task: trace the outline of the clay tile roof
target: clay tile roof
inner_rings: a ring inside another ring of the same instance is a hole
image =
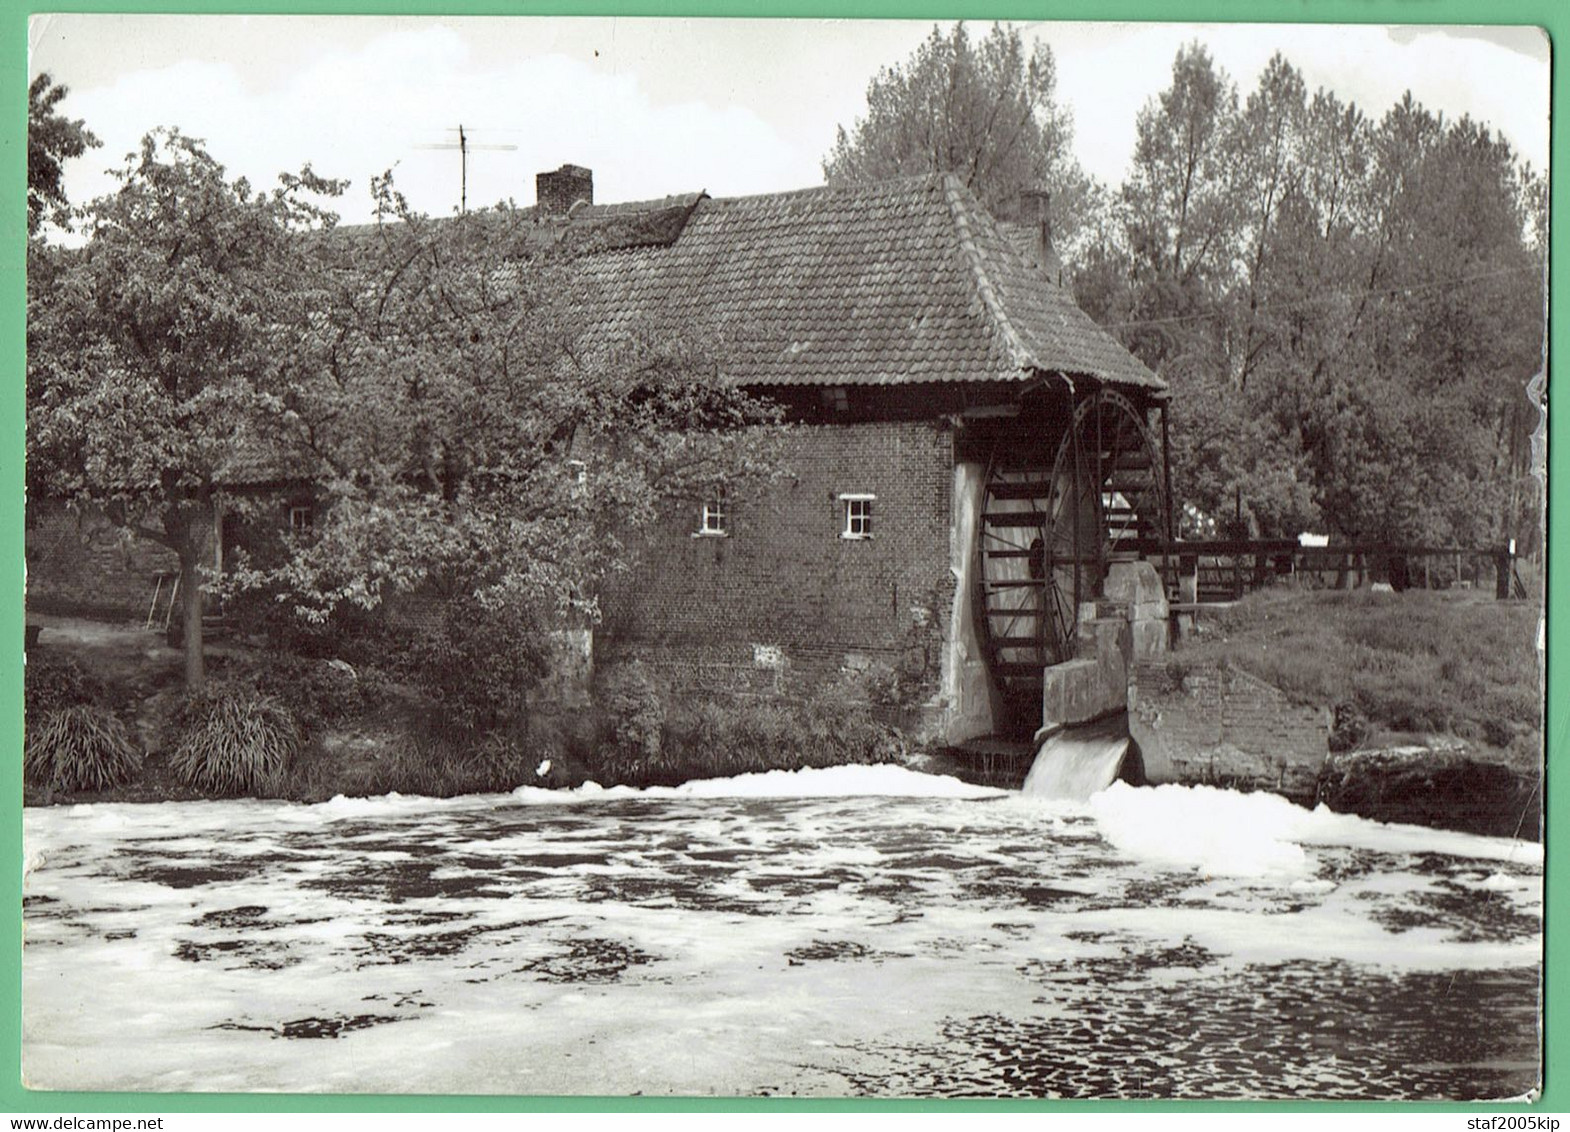
[[[834,186],[732,199],[711,199],[699,194],[640,204],[580,207],[565,224],[564,242],[585,253],[579,263],[590,279],[594,321],[605,331],[703,327],[719,338],[727,373],[744,384],[776,385],[1028,380],[1048,372],[1161,391],[1166,384],[1080,311],[1070,296],[1032,265],[953,176],[931,176],[864,185]]]

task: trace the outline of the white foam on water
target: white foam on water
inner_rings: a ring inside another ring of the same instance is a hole
[[[1205,786],[1166,785],[1136,788],[1116,782],[1087,801],[1105,837],[1121,851],[1148,863],[1169,867],[1189,867],[1220,876],[1307,878],[1313,869],[1305,845],[1343,846],[1392,853],[1431,852],[1540,868],[1543,857],[1541,844],[1387,823],[1332,812],[1323,805],[1311,811],[1270,793],[1242,793]]]
[[[1524,914],[1541,914],[1532,847],[1303,810],[1279,798],[1194,787],[1108,788],[1085,803],[1049,802],[886,766],[746,776],[653,791],[589,788],[439,800],[393,796],[304,805],[239,801],[26,809],[24,820],[32,897],[23,969],[23,1070],[37,1087],[137,1090],[752,1094],[761,1084],[832,1096],[845,1085],[805,1050],[820,1042],[838,1051],[924,1041],[948,1018],[1008,1011],[1043,993],[1033,962],[1104,957],[1194,942],[1226,966],[1299,960],[1344,962],[1405,972],[1524,967],[1541,961],[1541,935],[1470,941],[1442,922],[1394,932],[1371,912],[1404,909],[1436,883],[1393,855],[1335,883],[1299,868],[1309,844],[1452,852],[1471,858],[1449,872]],[[603,983],[565,983],[539,973],[607,940],[654,957]],[[277,1039],[281,1022],[363,1015],[398,1019],[326,1041]],[[1216,877],[1171,876],[1174,900],[1129,899],[1126,884],[1161,884],[1156,851],[1180,874],[1207,860]],[[394,863],[418,846],[417,895],[355,880]],[[693,803],[702,798],[823,798],[788,807]],[[219,866],[211,880],[193,886],[157,873]],[[660,798],[641,815],[596,800]],[[800,960],[800,952],[864,947],[835,960]],[[413,946],[468,932],[452,951]],[[1185,968],[1156,968],[1148,979],[1199,977]],[[528,807],[534,801],[579,804],[572,812]],[[261,851],[279,854],[276,866],[252,865]],[[693,885],[711,904],[676,895]],[[254,926],[237,911],[263,907]]]
[[[1290,811],[1298,809],[1284,799],[1270,794],[1243,794],[1206,787],[1163,786],[1137,789],[1122,783],[1114,783],[1088,800],[1103,835],[1119,850],[1142,861],[1165,867],[1194,867],[1207,874],[1244,877],[1273,875],[1285,878],[1306,878],[1311,870],[1306,852],[1289,835],[1294,826]]]
[[[942,798],[984,798],[1004,795],[1007,791],[968,784],[954,777],[928,774],[889,764],[853,765],[745,774],[729,778],[697,779],[675,787],[634,788],[621,786],[607,788],[591,782],[570,790],[552,790],[523,786],[508,795],[513,801],[534,804],[565,803],[612,799],[639,798],[659,799],[704,798],[806,798],[873,796]]]

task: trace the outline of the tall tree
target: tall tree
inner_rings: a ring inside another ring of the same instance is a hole
[[[1085,203],[1093,185],[1071,154],[1072,124],[1070,113],[1056,99],[1056,64],[1050,46],[1038,41],[1028,48],[1019,29],[995,24],[983,39],[975,41],[962,21],[946,32],[935,25],[929,37],[905,63],[882,68],[867,87],[868,112],[849,132],[842,126],[822,166],[828,183],[868,181],[937,172],[955,173],[993,213],[1012,219],[1021,206],[1021,190],[1045,188],[1053,194],[1056,227],[1063,238],[1070,241],[1086,214]]]
[[[165,545],[176,554],[184,577],[182,614],[187,685],[194,689],[203,684],[202,580],[226,467],[276,413],[307,312],[289,284],[303,271],[301,231],[333,221],[305,198],[339,188],[306,170],[269,193],[256,193],[244,179],[232,181],[199,142],[174,132],[149,134],[118,174],[119,190],[85,207],[87,246],[62,256],[56,272],[29,280],[27,440],[29,463],[41,469],[43,495],[102,511],[131,534]]]
[[[1178,52],[1171,85],[1141,115],[1134,167],[1118,198],[1119,223],[1105,228],[1089,270],[1076,274],[1076,292],[1087,309],[1173,384],[1173,474],[1180,497],[1215,517],[1240,516],[1259,533],[1290,534],[1311,524],[1342,538],[1489,544],[1514,535],[1522,543],[1537,514],[1530,477],[1532,410],[1522,383],[1540,369],[1543,312],[1542,261],[1534,235],[1541,189],[1497,135],[1465,119],[1450,124],[1407,96],[1375,123],[1328,91],[1308,95],[1300,75],[1282,55],[1273,58],[1242,105],[1200,46]]]
[[[29,89],[28,146],[28,229],[30,236],[38,232],[45,219],[67,222],[68,204],[63,185],[63,163],[101,144],[82,121],[67,118],[58,111],[59,104],[67,96],[68,88],[54,83],[49,73],[42,73],[34,80]]]
[[[1139,113],[1132,175],[1123,188],[1122,203],[1130,245],[1138,268],[1165,292],[1189,294],[1223,276],[1232,265],[1238,209],[1229,174],[1227,142],[1237,110],[1236,90],[1226,74],[1218,70],[1204,48],[1195,42],[1180,49],[1173,65],[1173,84]]]

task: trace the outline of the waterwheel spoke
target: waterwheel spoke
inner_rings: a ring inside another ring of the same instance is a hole
[[[1005,547],[1009,549],[1028,551],[1029,547],[1008,539],[994,531],[983,527],[983,536],[991,538]]]

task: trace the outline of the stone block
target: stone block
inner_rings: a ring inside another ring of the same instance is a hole
[[[1146,660],[1167,654],[1170,630],[1167,621],[1163,618],[1151,620],[1135,620],[1129,623],[1131,646],[1131,661]]]
[[[1118,602],[1126,607],[1136,606],[1159,609],[1159,616],[1165,618],[1167,611],[1167,603],[1161,579],[1153,564],[1146,561],[1116,562],[1109,565],[1104,590],[1106,598]]]
[[[1047,667],[1043,675],[1043,726],[1049,728],[1084,723],[1126,710],[1127,700],[1126,668],[1121,664],[1119,654],[1113,653],[1115,659],[1083,657]]]

